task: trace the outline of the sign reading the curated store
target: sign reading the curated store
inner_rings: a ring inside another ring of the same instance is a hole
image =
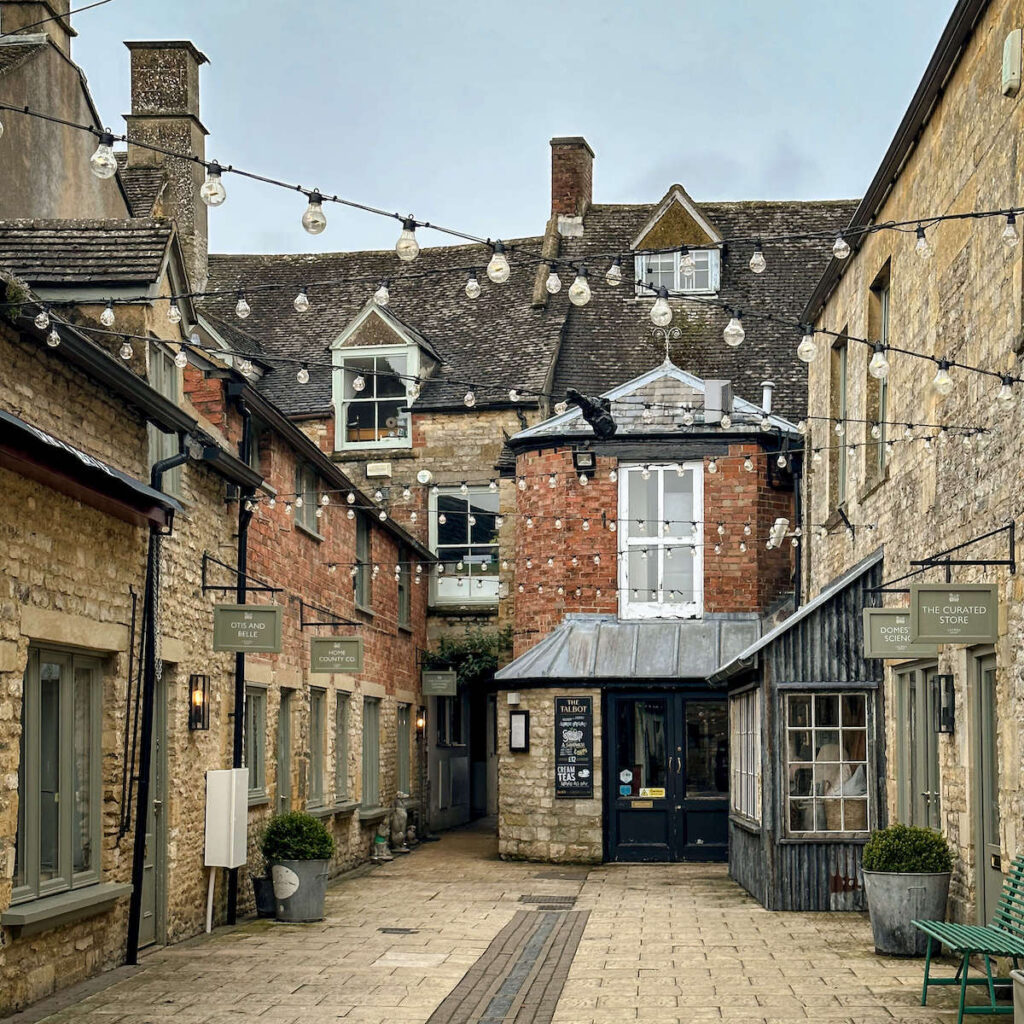
[[[592,697],[556,697],[555,703],[555,798],[593,798],[593,714]]]
[[[938,649],[936,643],[915,643],[911,640],[910,609],[892,609],[870,608],[863,610],[864,636],[864,657],[870,659],[905,659],[937,655]]]
[[[455,670],[448,669],[446,670],[423,670],[421,676],[421,688],[423,696],[457,696],[457,675]]]
[[[310,642],[310,672],[319,674],[340,673],[360,673],[363,668],[363,637],[349,637],[331,636],[333,637],[311,637]]]
[[[277,653],[281,652],[282,622],[282,605],[254,605],[220,604],[214,606],[214,627],[213,650],[218,651]]]
[[[910,640],[915,643],[956,644],[994,643],[997,639],[998,617],[998,593],[996,584],[911,584]]]

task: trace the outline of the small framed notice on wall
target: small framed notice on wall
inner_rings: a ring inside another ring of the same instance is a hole
[[[509,715],[509,752],[529,752],[529,710],[510,710]]]

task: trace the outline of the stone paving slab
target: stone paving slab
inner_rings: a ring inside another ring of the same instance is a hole
[[[499,862],[493,835],[471,829],[456,831],[402,859],[330,886],[325,921],[303,926],[256,920],[144,955],[141,966],[112,973],[102,989],[95,980],[83,986],[81,998],[59,996],[21,1017],[25,1024],[336,1024],[504,1023],[551,1020],[553,1024],[681,1024],[687,1022],[734,1024],[876,1024],[948,1024],[956,1019],[952,991],[929,994],[930,1006],[919,1006],[923,962],[882,958],[873,953],[869,924],[864,914],[770,914],[730,881],[723,865],[606,865],[593,869]],[[494,955],[496,938],[518,927],[524,943],[534,936],[534,960],[512,942],[503,959]],[[493,989],[486,999],[481,987],[470,1002],[452,998],[476,978]],[[505,986],[499,964],[518,966],[517,985]],[[557,937],[571,932],[570,920],[579,923],[571,942],[546,955]],[[556,897],[552,903],[523,904],[523,895]],[[386,934],[381,928],[412,928],[410,934]]]

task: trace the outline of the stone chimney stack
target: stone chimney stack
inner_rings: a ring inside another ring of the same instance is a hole
[[[582,218],[592,201],[592,180],[594,152],[583,137],[557,137],[550,140],[551,152],[551,214],[560,218]]]
[[[148,143],[205,160],[205,130],[199,118],[199,67],[209,59],[189,41],[139,41],[125,43],[131,54],[131,113],[126,116],[129,141],[127,167],[158,166],[164,168],[167,184],[162,194],[158,214],[176,221],[179,240],[184,253],[191,286],[197,289],[203,287],[207,278],[208,236],[207,209],[199,197],[199,190],[206,172],[200,164],[168,156],[132,145],[133,141]]]
[[[28,26],[27,35],[47,35],[64,55],[70,57],[71,39],[77,34],[70,24],[70,0],[0,0],[0,34],[19,33]]]

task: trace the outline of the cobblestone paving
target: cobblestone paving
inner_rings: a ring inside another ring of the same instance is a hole
[[[510,1001],[504,1021],[552,1020],[556,1024],[636,1021],[666,1024],[677,1021],[778,1022],[955,1021],[949,993],[928,996],[935,1006],[918,1006],[923,962],[879,958],[873,955],[867,919],[860,915],[771,914],[761,908],[729,880],[723,865],[610,865],[586,871],[497,861],[493,836],[464,829],[391,864],[345,880],[330,889],[325,922],[298,926],[257,920],[145,955],[140,968],[114,974],[114,983],[44,1018],[48,1024],[319,1024],[341,1020],[375,1024],[437,1024],[446,1018],[440,1004],[466,1007],[457,994],[503,957],[520,972],[522,994]],[[531,952],[525,948],[532,934],[550,943],[536,961],[540,988],[529,998]],[[520,902],[522,895],[576,897],[575,906]],[[580,940],[556,1005],[550,977],[560,982],[576,939]],[[528,915],[546,916],[550,925],[535,929],[521,924]],[[489,1023],[502,1000],[490,998],[485,1018]],[[415,928],[408,934],[385,934],[380,928]],[[494,993],[512,990],[496,976]]]

